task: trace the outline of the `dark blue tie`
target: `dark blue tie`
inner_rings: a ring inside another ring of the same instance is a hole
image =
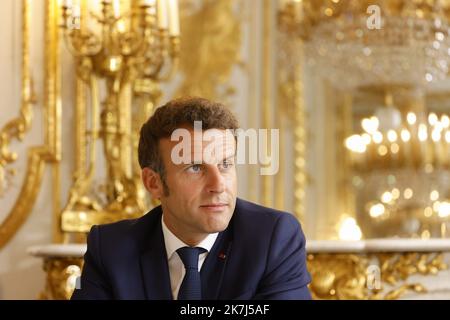
[[[199,255],[207,250],[202,248],[196,247],[183,247],[176,250],[181,259],[185,267],[186,271],[185,275],[181,284],[178,295],[178,300],[202,300],[201,289],[201,281],[200,274],[198,270],[198,263]]]

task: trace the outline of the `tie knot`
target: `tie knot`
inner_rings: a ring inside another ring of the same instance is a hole
[[[198,259],[200,254],[207,251],[206,249],[198,247],[183,247],[176,250],[184,265],[186,269],[193,269],[198,270]]]

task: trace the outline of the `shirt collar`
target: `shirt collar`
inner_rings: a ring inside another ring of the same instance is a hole
[[[168,259],[170,259],[176,250],[182,247],[189,246],[182,241],[171,232],[168,228],[165,223],[162,214],[161,218],[162,228],[167,256]],[[210,234],[195,247],[200,247],[205,249],[209,252],[217,239],[218,233],[214,233]]]

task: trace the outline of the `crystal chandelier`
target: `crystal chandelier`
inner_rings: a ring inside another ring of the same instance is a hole
[[[352,168],[355,174],[352,179],[358,198],[357,208],[359,225],[366,226],[364,233],[367,237],[376,236],[399,236],[443,237],[447,236],[447,225],[450,219],[450,120],[449,115],[423,112],[402,112],[392,104],[392,100],[387,98],[387,105],[375,111],[375,115],[361,119],[362,132],[348,137],[345,142],[345,146],[350,152]]]
[[[450,3],[446,1],[406,0],[387,1],[377,0],[290,0],[282,1],[279,13],[279,25],[282,30],[300,37],[304,40],[309,64],[317,66],[319,71],[339,89],[353,89],[359,86],[387,84],[399,84],[426,85],[444,79],[448,71],[450,60],[450,48],[448,15],[450,11]],[[379,24],[373,23],[373,19],[379,19]]]

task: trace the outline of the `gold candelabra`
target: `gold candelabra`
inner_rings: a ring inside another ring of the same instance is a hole
[[[66,46],[75,60],[77,80],[76,123],[76,169],[67,204],[63,210],[61,218],[63,232],[87,232],[93,224],[100,224],[140,216],[149,208],[140,181],[140,172],[135,153],[140,125],[148,117],[161,93],[159,87],[159,82],[170,79],[177,67],[179,51],[179,28],[178,5],[176,0],[114,1],[102,0],[99,13],[90,11],[93,2],[81,1],[78,6],[67,0],[62,7],[62,29]],[[96,154],[96,141],[100,139],[103,145],[104,165],[104,183],[97,183],[102,165]],[[105,82],[105,96],[100,106],[100,91],[99,81]],[[82,88],[88,88],[90,93],[90,105],[86,106],[84,102],[86,95]]]

